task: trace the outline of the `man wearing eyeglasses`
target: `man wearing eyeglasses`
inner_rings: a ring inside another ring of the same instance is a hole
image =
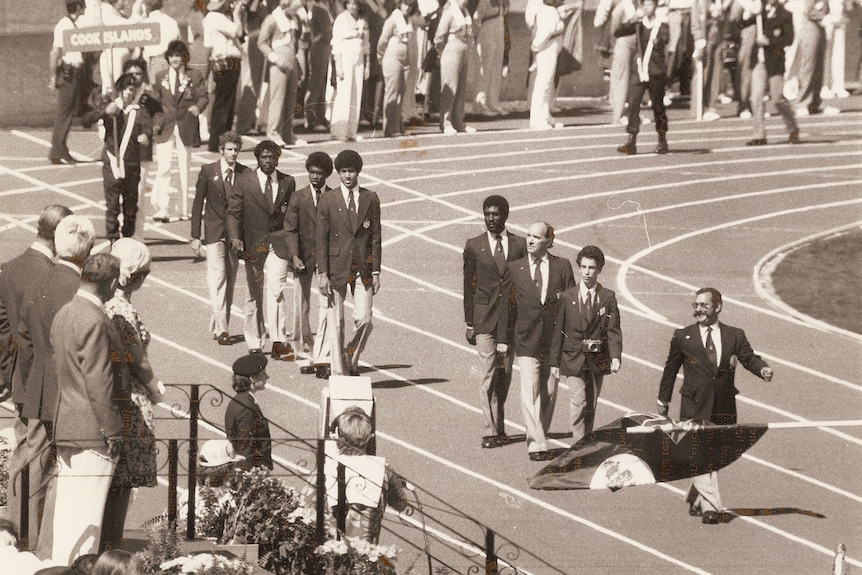
[[[670,344],[670,350],[662,376],[658,397],[659,414],[667,416],[678,370],[683,366],[683,383],[679,391],[682,397],[679,420],[699,420],[719,425],[735,425],[737,420],[735,397],[739,391],[734,385],[736,364],[740,363],[749,371],[767,382],[771,381],[774,372],[765,361],[752,350],[743,330],[720,323],[717,318],[722,308],[722,296],[718,290],[708,287],[698,290],[692,306],[696,323],[675,331]],[[713,472],[693,478],[687,497],[690,516],[701,516],[704,524],[716,524],[720,522],[723,508],[718,489],[717,474]]]

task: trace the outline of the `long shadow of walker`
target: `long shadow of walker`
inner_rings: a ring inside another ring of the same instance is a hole
[[[743,508],[729,509],[722,513],[721,522],[726,524],[739,517],[762,517],[789,514],[798,514],[825,520],[826,516],[816,512],[792,507],[786,507],[782,508]]]

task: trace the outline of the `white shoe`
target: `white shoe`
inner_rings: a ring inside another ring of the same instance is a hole
[[[793,100],[797,98],[799,90],[799,86],[798,79],[794,77],[785,83],[783,93],[786,99]]]
[[[672,97],[668,95],[665,95],[663,101],[664,105],[667,107],[672,105],[673,101]]]
[[[715,121],[720,119],[721,117],[719,114],[714,111],[710,110],[708,110],[703,114],[702,119],[705,121]]]
[[[623,126],[627,126],[628,124],[628,117],[626,116],[621,116],[619,120],[619,124]]]
[[[471,134],[476,132],[478,130],[474,127],[470,126],[465,126],[464,133],[466,133]]]
[[[829,99],[833,98],[833,92],[828,88],[824,86],[821,89],[820,95],[821,99]]]
[[[281,146],[284,148],[303,147],[308,145],[308,141],[301,139],[296,139],[294,143],[292,144],[285,143],[285,144]]]
[[[644,116],[641,116],[641,123],[642,125],[646,125],[651,123],[651,120],[648,118]]]
[[[564,124],[560,122],[555,122],[552,127],[554,129],[562,129],[564,126]]]
[[[724,94],[719,94],[718,99],[719,103],[724,105],[732,103],[733,99],[728,96]]]
[[[455,135],[458,133],[456,129],[453,126],[449,125],[444,127],[443,132],[446,135]]]
[[[277,145],[280,147],[284,147],[287,145],[286,144],[282,138],[278,135],[272,134],[267,134],[266,139],[273,141]]]
[[[832,116],[840,114],[840,109],[836,107],[829,106],[825,107],[824,107],[822,111],[823,115],[828,116]]]
[[[739,115],[740,120],[741,119],[751,119],[752,115],[751,111],[749,110],[743,110]]]
[[[355,137],[355,141],[357,142],[361,142],[365,140],[364,136],[358,135]]]
[[[850,96],[850,94],[846,89],[842,89],[840,90],[839,90],[834,93],[834,97],[839,98],[846,98]]]

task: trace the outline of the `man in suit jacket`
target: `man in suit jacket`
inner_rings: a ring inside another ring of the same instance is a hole
[[[157,174],[153,189],[153,205],[156,211],[153,217],[156,221],[168,221],[169,217],[171,168],[173,150],[176,145],[179,172],[181,208],[184,212],[187,208],[186,198],[189,176],[189,148],[199,140],[199,116],[209,104],[205,78],[199,71],[187,66],[190,56],[188,48],[180,39],[169,42],[165,57],[170,67],[155,74],[153,86],[163,110],[153,117],[153,129],[157,166]],[[188,214],[182,213],[183,218]]]
[[[294,290],[293,313],[293,336],[305,353],[313,351],[310,368],[304,372],[314,373],[313,365],[329,361],[330,350],[326,335],[327,325],[326,318],[327,298],[321,295],[319,299],[319,322],[316,341],[311,331],[309,318],[312,277],[316,274],[317,264],[316,239],[317,219],[317,210],[322,194],[330,192],[326,182],[333,170],[332,160],[327,153],[318,151],[310,154],[305,162],[310,184],[293,194],[288,210],[287,223],[285,229],[290,261],[294,270],[296,283]]]
[[[574,443],[592,431],[598,398],[601,392],[604,375],[617,372],[621,366],[622,338],[619,310],[614,292],[598,283],[598,277],[605,263],[604,253],[596,246],[585,246],[579,253],[576,260],[581,278],[580,283],[560,296],[561,302],[556,320],[557,326],[551,346],[550,364],[557,377],[566,377],[565,382],[570,390],[570,412]],[[587,351],[588,345],[591,341],[595,351]]]
[[[247,471],[255,467],[265,467],[272,471],[273,465],[271,449],[271,435],[268,423],[254,395],[265,388],[268,377],[266,372],[267,358],[261,354],[250,354],[237,359],[233,365],[233,389],[236,393],[229,403],[225,415],[225,431],[236,453],[245,459],[237,464],[237,468]]]
[[[560,294],[575,285],[574,275],[569,260],[547,253],[554,240],[553,228],[545,222],[536,222],[530,226],[526,240],[527,256],[508,264],[508,272],[504,280],[503,294],[514,302],[514,306],[503,306],[498,324],[497,349],[506,353],[510,344],[514,346],[514,352],[518,357],[521,376],[521,407],[526,429],[526,441],[530,460],[539,461],[550,459],[546,437],[554,412],[559,374],[551,378],[548,350],[555,332],[555,322]]]
[[[286,306],[282,292],[286,284],[288,269],[288,250],[284,231],[290,199],[295,189],[295,178],[276,170],[281,149],[274,141],[265,140],[257,145],[254,152],[258,165],[257,169],[248,171],[238,178],[228,200],[228,232],[233,250],[245,260],[249,296],[246,300],[244,330],[245,342],[251,352],[262,352],[265,334],[269,334],[272,345],[271,358],[278,360],[292,361],[294,357],[291,346],[287,343]]]
[[[702,288],[696,292],[696,298],[692,305],[696,323],[675,331],[670,344],[670,350],[662,376],[658,397],[659,413],[667,416],[678,370],[683,367],[683,383],[680,389],[682,400],[679,420],[693,419],[720,425],[734,425],[737,419],[735,397],[738,391],[735,385],[735,367],[740,362],[747,370],[768,382],[773,378],[773,370],[752,349],[743,330],[717,322],[722,306],[722,295],[715,288]],[[687,497],[690,515],[702,515],[703,523],[718,524],[723,507],[718,490],[717,472],[694,477]]]
[[[80,287],[72,300],[57,313],[51,332],[57,378],[61,382],[54,429],[59,472],[55,480],[56,500],[53,515],[59,520],[43,524],[43,530],[53,530],[52,559],[61,564],[69,564],[82,554],[97,553],[104,507],[119,453],[123,422],[116,399],[123,391],[126,363],[114,359],[122,357],[122,343],[105,312],[103,303],[112,297],[118,284],[120,263],[116,257],[105,253],[96,253],[84,262]]]
[[[491,195],[484,199],[483,210],[486,232],[467,241],[463,254],[464,310],[467,343],[476,345],[479,358],[480,390],[480,402],[483,414],[483,429],[482,448],[492,448],[507,444],[509,440],[505,432],[505,403],[511,381],[513,354],[511,350],[499,355],[504,367],[498,370],[498,354],[496,348],[500,309],[510,303],[503,296],[503,283],[508,263],[526,257],[526,244],[523,238],[507,232],[505,225],[509,212],[508,200],[498,195]]]
[[[229,329],[232,302],[238,267],[238,257],[228,244],[227,223],[228,198],[236,180],[249,169],[236,161],[242,146],[242,137],[237,133],[229,130],[220,136],[219,148],[222,158],[216,162],[202,166],[197,182],[191,217],[191,248],[198,257],[202,256],[201,225],[202,220],[204,224],[203,243],[206,247],[207,277],[213,313],[210,328],[219,345],[232,345]]]
[[[29,466],[30,486],[29,518],[30,546],[35,549],[37,536],[40,550],[50,539],[50,529],[46,535],[39,524],[44,508],[46,516],[53,500],[50,484],[56,471],[53,466],[52,442],[54,435],[54,422],[59,390],[59,382],[53,359],[54,352],[50,332],[56,314],[75,294],[80,282],[81,266],[89,254],[94,242],[95,230],[91,221],[83,216],[72,214],[63,219],[55,229],[55,245],[59,261],[40,283],[32,285],[25,295],[18,326],[19,356],[14,376],[15,386],[23,390],[21,417],[27,420],[27,436],[19,448],[18,467],[11,471],[14,476],[25,466]]]
[[[372,328],[373,295],[379,291],[382,247],[381,231],[380,202],[376,193],[358,186],[358,177],[363,165],[362,157],[354,150],[344,150],[337,155],[334,164],[341,181],[339,188],[321,196],[318,212],[317,239],[316,245],[318,282],[321,293],[328,296],[327,322],[331,327],[331,374],[358,374],[359,357],[365,346]],[[345,345],[343,309],[348,285],[353,293],[354,305],[353,319],[354,331],[352,339]]]

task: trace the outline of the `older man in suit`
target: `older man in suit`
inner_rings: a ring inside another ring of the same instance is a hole
[[[315,373],[314,365],[329,362],[330,348],[327,339],[327,325],[326,319],[327,297],[320,296],[319,322],[316,341],[311,331],[309,322],[312,276],[316,274],[317,264],[316,239],[317,219],[317,208],[320,203],[322,194],[331,191],[325,182],[333,170],[332,160],[327,153],[318,151],[310,154],[306,161],[309,185],[297,191],[292,197],[288,210],[287,223],[285,229],[288,248],[296,282],[294,290],[293,317],[293,337],[306,353],[313,351],[310,365],[302,368],[303,373]]]
[[[527,256],[508,264],[508,273],[504,279],[503,296],[514,302],[514,306],[503,306],[498,324],[497,350],[505,354],[511,342],[518,358],[521,375],[521,407],[526,429],[526,441],[530,461],[543,461],[551,458],[547,443],[547,435],[555,408],[559,375],[551,376],[548,350],[555,333],[555,321],[561,293],[576,284],[570,261],[547,253],[554,240],[553,228],[545,222],[536,222],[530,226],[526,240]]]
[[[341,181],[339,188],[321,196],[318,208],[317,240],[316,244],[318,283],[321,293],[328,296],[327,321],[331,327],[331,373],[337,375],[358,374],[359,358],[365,347],[372,328],[373,295],[380,289],[381,254],[382,250],[380,201],[376,193],[359,186],[357,180],[363,164],[361,156],[353,150],[344,150],[337,155],[334,164]],[[353,320],[354,335],[345,348],[344,321],[344,303],[349,286],[353,294],[354,304]]]
[[[597,403],[605,374],[617,372],[621,366],[622,336],[619,312],[614,292],[598,283],[598,277],[605,263],[604,253],[596,246],[585,246],[579,253],[576,260],[581,278],[579,284],[561,295],[561,302],[556,320],[557,326],[551,346],[550,361],[552,373],[564,377],[571,394],[570,412],[574,443],[593,430]]]
[[[526,257],[526,244],[524,238],[509,233],[505,226],[510,211],[507,199],[496,194],[486,197],[482,205],[486,232],[467,241],[463,254],[464,310],[467,343],[476,346],[479,358],[480,390],[480,403],[482,408],[484,433],[481,444],[483,448],[493,448],[508,444],[509,439],[505,432],[505,405],[511,381],[513,354],[511,350],[499,355],[496,349],[500,309],[510,303],[503,296],[503,283],[507,270],[507,263]],[[503,368],[498,369],[501,360]]]
[[[278,360],[293,361],[293,351],[287,340],[286,304],[282,293],[287,281],[289,254],[284,230],[290,199],[295,189],[295,178],[276,169],[281,151],[279,145],[268,139],[256,145],[254,153],[258,163],[257,169],[248,171],[237,179],[233,191],[228,198],[228,232],[233,250],[245,260],[248,292],[245,308],[244,332],[246,345],[253,354],[262,352],[266,332],[272,342],[271,358]]]
[[[29,466],[30,486],[29,518],[30,546],[34,548],[38,534],[38,549],[43,550],[50,541],[50,529],[45,533],[44,525],[39,527],[43,511],[49,517],[53,499],[50,485],[56,471],[53,465],[52,443],[54,438],[54,425],[59,389],[59,382],[53,359],[54,350],[50,334],[51,327],[60,308],[74,297],[80,282],[81,266],[91,251],[95,236],[95,228],[88,218],[77,215],[69,215],[58,224],[55,233],[55,245],[59,261],[39,284],[32,284],[26,294],[19,319],[19,360],[14,376],[23,391],[22,417],[27,420],[27,436],[20,448],[21,452],[18,456],[19,467],[13,470],[13,475],[18,473],[25,465]]]
[[[186,217],[189,173],[189,148],[199,140],[199,116],[209,103],[205,79],[201,72],[187,66],[190,58],[188,47],[179,39],[169,43],[165,56],[169,67],[155,75],[153,87],[163,110],[153,117],[153,129],[157,166],[157,173],[153,191],[154,221],[169,221],[170,191],[172,157],[175,146],[177,153],[180,184],[181,216]]]
[[[249,169],[236,161],[242,146],[242,138],[237,132],[227,131],[220,136],[219,149],[222,157],[218,161],[202,166],[197,182],[191,217],[191,248],[198,257],[202,256],[201,223],[204,223],[203,243],[206,247],[207,277],[213,314],[211,319],[210,328],[219,345],[232,345],[229,330],[231,309],[238,267],[238,256],[228,245],[227,222],[228,199],[236,180]]]
[[[659,413],[667,416],[678,370],[683,367],[683,383],[680,389],[681,396],[680,421],[693,419],[720,425],[734,425],[737,419],[735,397],[739,390],[735,386],[735,370],[737,363],[767,382],[773,378],[773,369],[752,350],[743,330],[718,322],[718,316],[722,308],[722,295],[716,288],[707,287],[698,290],[692,306],[696,323],[675,331],[670,344],[670,350],[662,376],[658,396]],[[718,489],[717,472],[693,477],[687,498],[690,515],[701,516],[704,524],[718,524],[721,519],[722,504]]]
[[[110,254],[99,253],[87,258],[82,269],[80,287],[72,300],[59,311],[51,328],[51,334],[57,378],[61,382],[54,431],[59,469],[56,481],[56,503],[53,515],[60,520],[42,528],[53,530],[52,560],[68,565],[82,554],[97,552],[104,507],[119,453],[123,422],[116,398],[123,393],[125,362],[114,359],[121,356],[122,344],[104,310],[104,302],[111,298],[118,285],[120,261]]]

